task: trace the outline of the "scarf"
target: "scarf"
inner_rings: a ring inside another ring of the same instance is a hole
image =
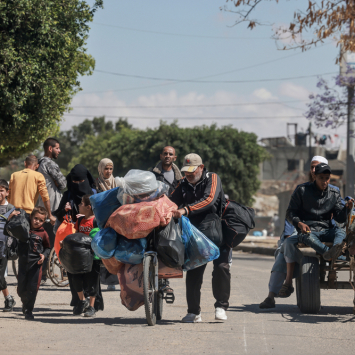
[[[114,166],[113,162],[109,159],[105,158],[100,161],[98,168],[99,175],[98,182],[98,186],[102,192],[103,191],[104,191],[112,189],[116,187],[117,187],[117,185],[113,176],[112,174],[107,180],[104,176],[104,171],[106,167],[106,166],[111,165],[113,168]]]
[[[76,164],[71,171],[67,176],[68,189],[74,202],[78,206],[81,202],[82,196],[89,194],[89,195],[93,194],[92,188],[93,188],[95,184],[94,179],[91,174],[86,167],[80,164]],[[85,180],[80,183],[73,183],[73,181],[80,181]]]

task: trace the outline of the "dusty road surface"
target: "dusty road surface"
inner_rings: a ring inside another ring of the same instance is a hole
[[[60,289],[53,286],[44,286],[40,288],[35,310],[35,321],[25,321],[20,311],[20,301],[16,295],[17,304],[13,313],[0,313],[0,354],[9,354],[170,354],[280,354],[284,355],[301,354],[333,354],[337,353],[350,354],[354,352],[355,344],[355,317],[352,313],[353,292],[349,290],[333,291],[322,291],[322,309],[319,315],[304,315],[299,313],[294,295],[287,299],[279,300],[276,309],[269,311],[261,311],[257,305],[266,297],[269,274],[274,258],[248,254],[234,253],[232,275],[232,294],[226,323],[214,321],[214,301],[211,289],[211,264],[206,270],[202,298],[202,324],[183,324],[179,321],[186,313],[184,280],[171,281],[177,298],[173,305],[164,304],[163,320],[154,327],[147,326],[144,315],[144,306],[134,312],[129,312],[120,303],[119,292],[104,292],[105,310],[98,313],[94,319],[73,316],[71,307],[69,307],[70,293],[69,289]],[[9,280],[11,293],[15,293],[15,278],[10,275]]]

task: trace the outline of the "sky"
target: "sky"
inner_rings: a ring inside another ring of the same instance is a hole
[[[190,127],[215,123],[219,126],[231,125],[237,129],[257,134],[258,138],[285,136],[287,123],[297,123],[299,131],[307,129],[309,121],[303,117],[310,93],[316,93],[317,76],[331,80],[340,71],[335,62],[339,50],[333,42],[328,40],[322,45],[302,53],[301,49],[280,50],[288,39],[276,42],[272,37],[275,26],[286,25],[292,20],[294,11],[307,6],[308,1],[263,2],[253,16],[268,23],[251,31],[245,23],[234,25],[238,14],[220,9],[227,5],[228,9],[234,10],[232,3],[223,0],[197,1],[142,1],[104,0],[104,9],[98,10],[92,23],[87,44],[87,52],[96,59],[95,74],[80,78],[82,91],[75,96],[72,102],[72,112],[65,114],[61,129],[66,130],[88,118],[105,115],[108,120],[117,121],[119,117],[127,117],[130,123],[139,128],[158,127],[160,119],[171,123],[176,118],[180,127]],[[335,130],[327,128],[317,128],[313,126],[314,132],[321,134],[338,134],[340,138],[335,145],[345,138],[345,126]],[[312,37],[310,32],[305,37]]]

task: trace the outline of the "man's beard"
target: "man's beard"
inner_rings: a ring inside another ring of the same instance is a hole
[[[200,180],[202,175],[202,170],[201,172],[194,176],[193,180],[189,179],[191,180],[187,179],[189,183],[194,184],[195,184]]]

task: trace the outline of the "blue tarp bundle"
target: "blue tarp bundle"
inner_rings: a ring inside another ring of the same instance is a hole
[[[114,254],[116,249],[119,236],[116,231],[111,228],[105,228],[96,233],[96,234],[92,241],[91,246],[94,252],[98,257],[103,259],[107,259],[111,258]]]
[[[116,249],[114,253],[114,257],[119,261],[123,263],[130,264],[140,264],[143,260],[144,253],[147,246],[147,238],[133,239],[128,239],[120,235],[119,237]]]

